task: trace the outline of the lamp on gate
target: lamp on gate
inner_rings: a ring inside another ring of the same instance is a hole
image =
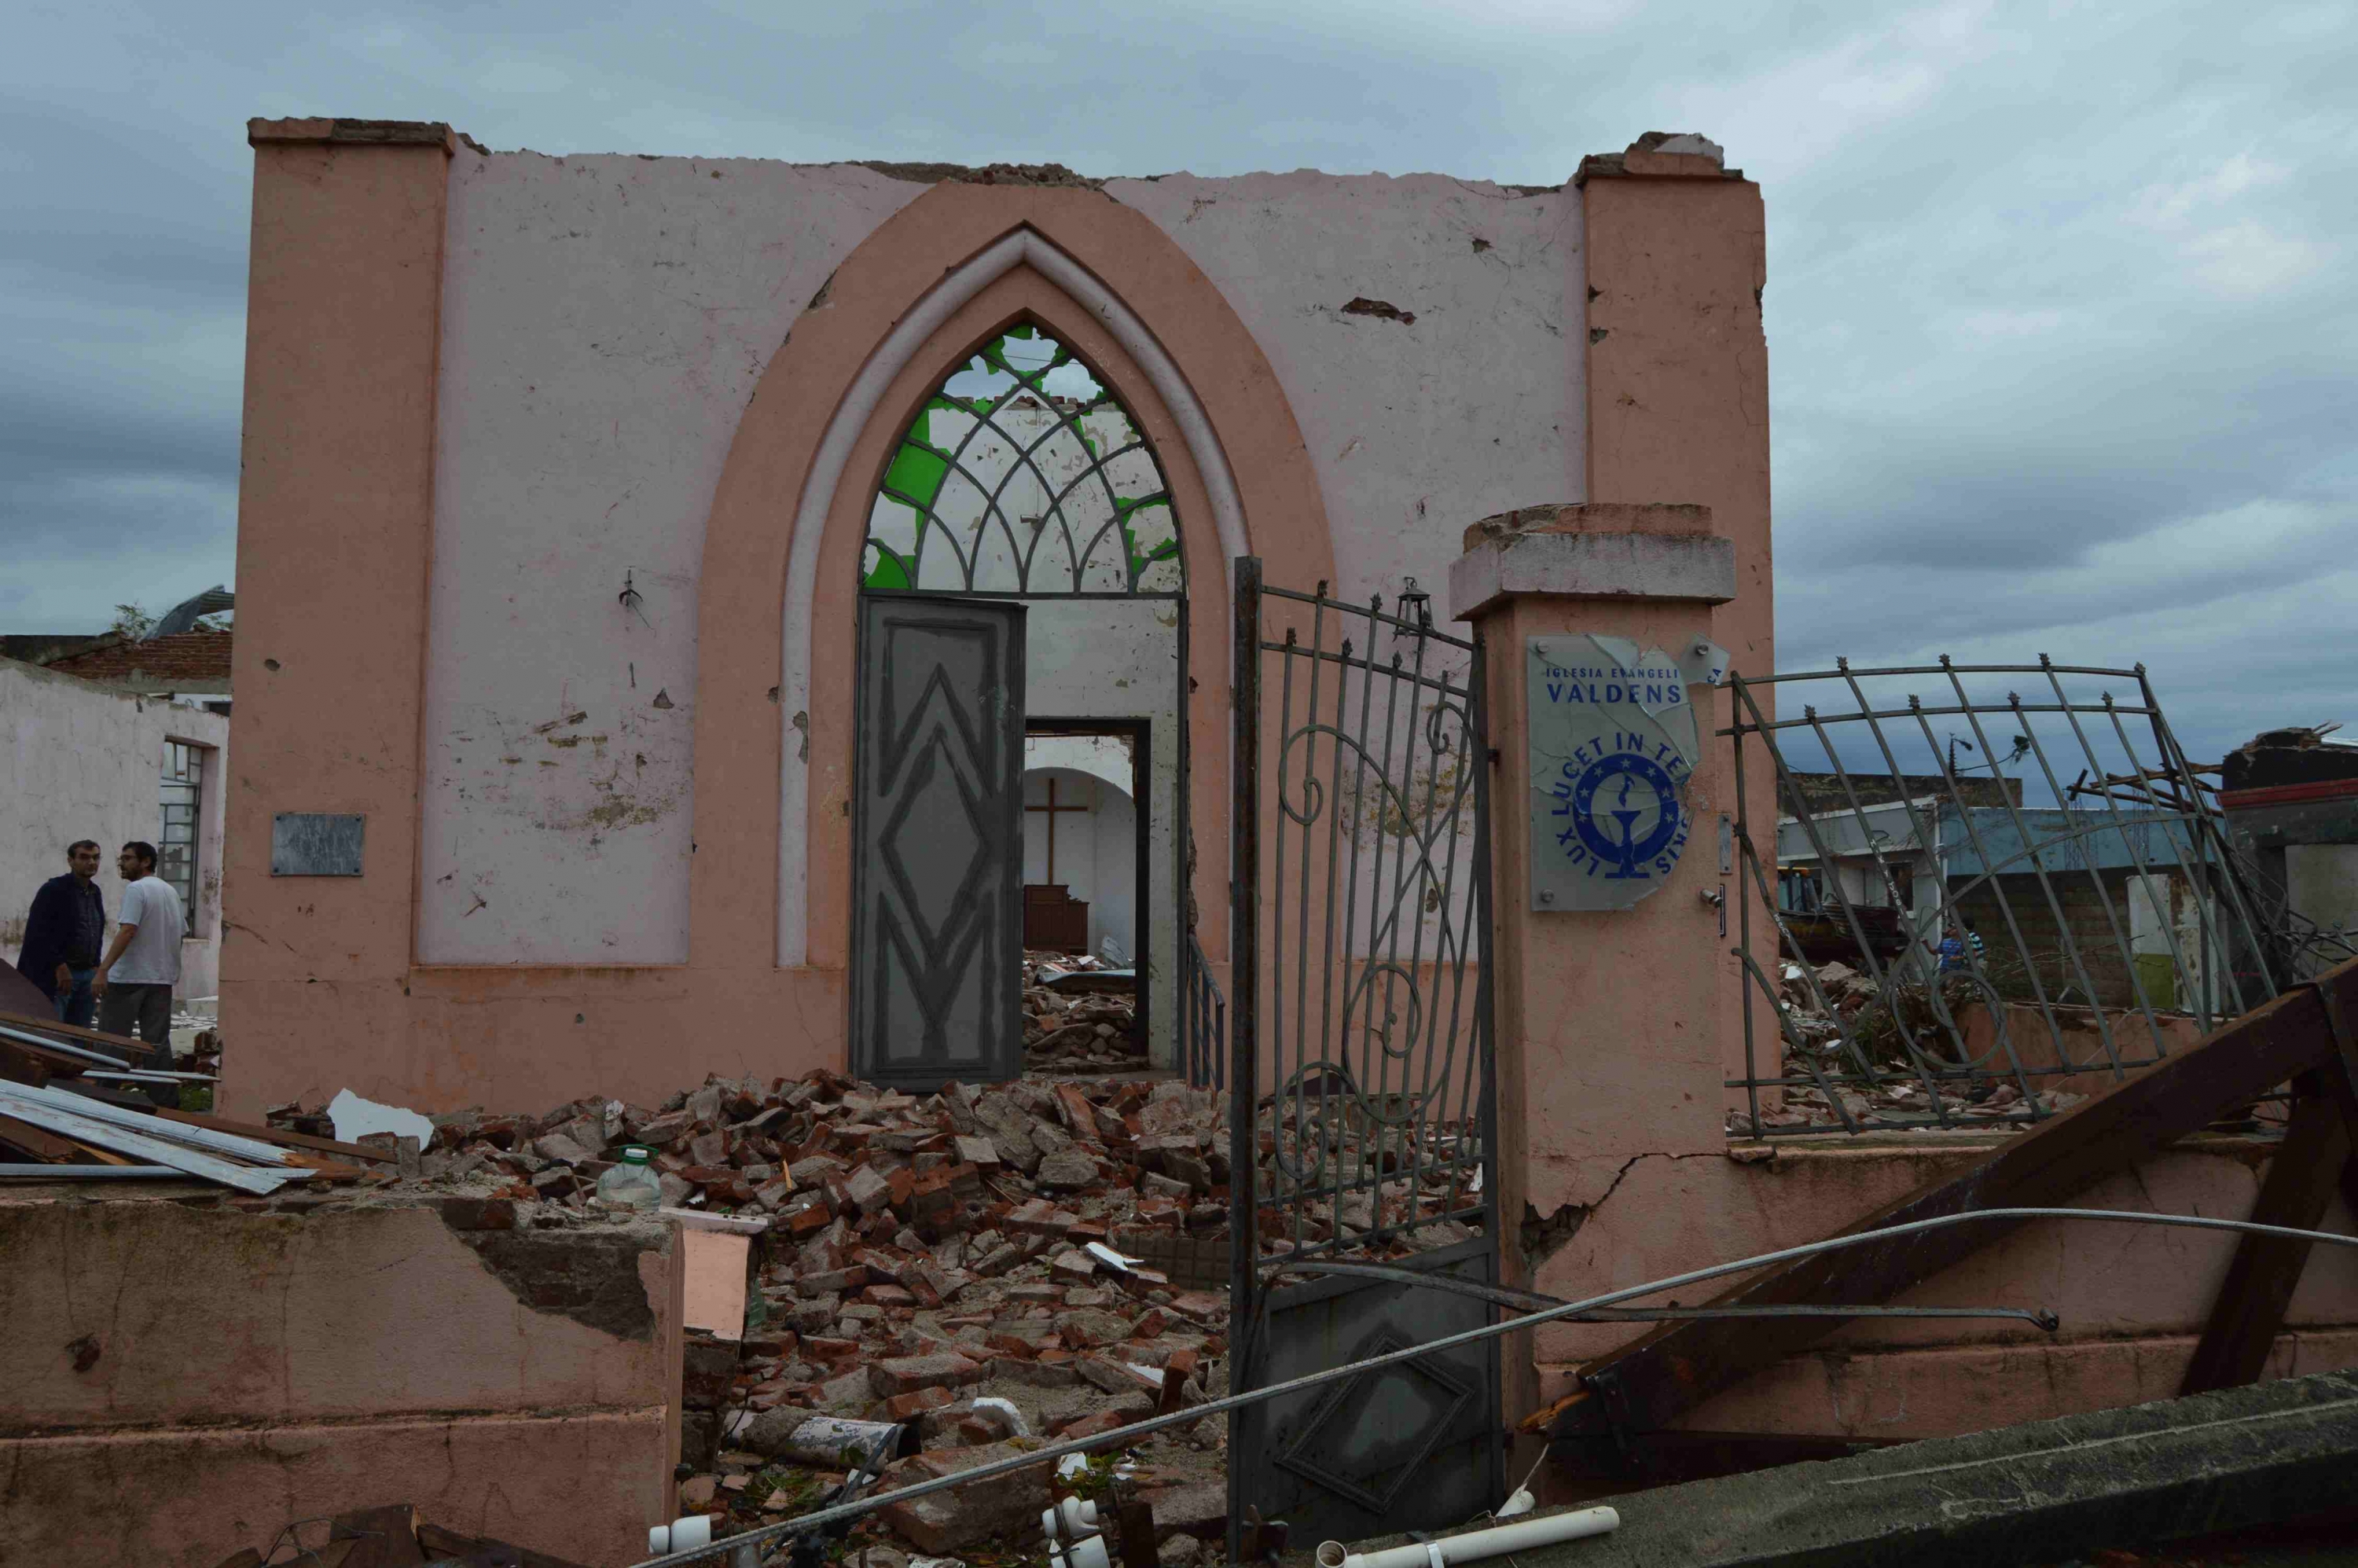
[[[1409,576],[1402,579],[1402,589],[1397,599],[1397,610],[1401,619],[1412,620],[1420,630],[1431,630],[1430,595],[1419,589],[1415,577]]]

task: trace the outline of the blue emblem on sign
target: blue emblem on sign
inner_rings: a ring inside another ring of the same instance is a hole
[[[1608,755],[1588,766],[1575,780],[1571,794],[1572,830],[1593,855],[1611,869],[1604,873],[1608,880],[1644,879],[1653,872],[1640,862],[1650,862],[1681,838],[1682,816],[1674,779],[1664,767],[1642,752],[1628,752]]]
[[[1650,882],[1669,873],[1675,866],[1688,837],[1689,823],[1680,791],[1690,771],[1686,758],[1672,747],[1636,731],[1611,731],[1580,746],[1558,769],[1559,776],[1548,792],[1555,803],[1550,815],[1565,824],[1553,835],[1570,867],[1598,881]]]

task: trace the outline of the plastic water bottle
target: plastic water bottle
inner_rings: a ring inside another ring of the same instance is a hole
[[[650,1165],[651,1151],[644,1146],[631,1145],[622,1148],[619,1162],[600,1177],[595,1189],[596,1200],[603,1206],[615,1209],[652,1211],[660,1206],[662,1192],[659,1179]]]

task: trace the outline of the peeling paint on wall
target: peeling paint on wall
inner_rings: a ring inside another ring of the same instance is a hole
[[[870,168],[743,160],[482,155],[463,149],[452,159],[438,413],[436,496],[417,952],[429,964],[677,963],[686,957],[699,570],[712,494],[753,385],[794,321],[857,243],[926,188]]]
[[[698,587],[705,523],[722,465],[757,379],[804,310],[827,308],[827,283],[857,245],[937,179],[1089,185],[1066,171],[475,153],[453,157],[440,359],[421,850],[426,870],[416,949],[430,964],[678,963],[687,957]],[[1445,178],[1301,174],[1103,181],[1102,191],[1164,228],[1220,290],[1267,353],[1317,463],[1345,597],[1443,576],[1464,521],[1541,499],[1578,499],[1582,476],[1579,344],[1565,344],[1566,278],[1579,276],[1578,195]],[[578,712],[591,715],[570,745],[544,744],[530,725]],[[1337,330],[1344,301],[1371,317]],[[807,761],[807,719],[788,755]]]

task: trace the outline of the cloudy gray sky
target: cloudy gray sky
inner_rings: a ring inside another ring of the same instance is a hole
[[[1642,5],[1635,0],[1342,0],[1137,5],[874,4],[463,5],[382,0],[354,20],[287,5],[32,5],[0,67],[0,632],[97,629],[124,597],[158,609],[233,573],[251,114],[448,119],[494,147],[828,158],[1058,161],[1095,175],[1316,167],[1551,183],[1647,128],[1705,131],[1767,191],[1781,659],[1790,666],[1929,655],[2144,660],[2198,757],[2267,724],[2358,715],[2358,3]]]

